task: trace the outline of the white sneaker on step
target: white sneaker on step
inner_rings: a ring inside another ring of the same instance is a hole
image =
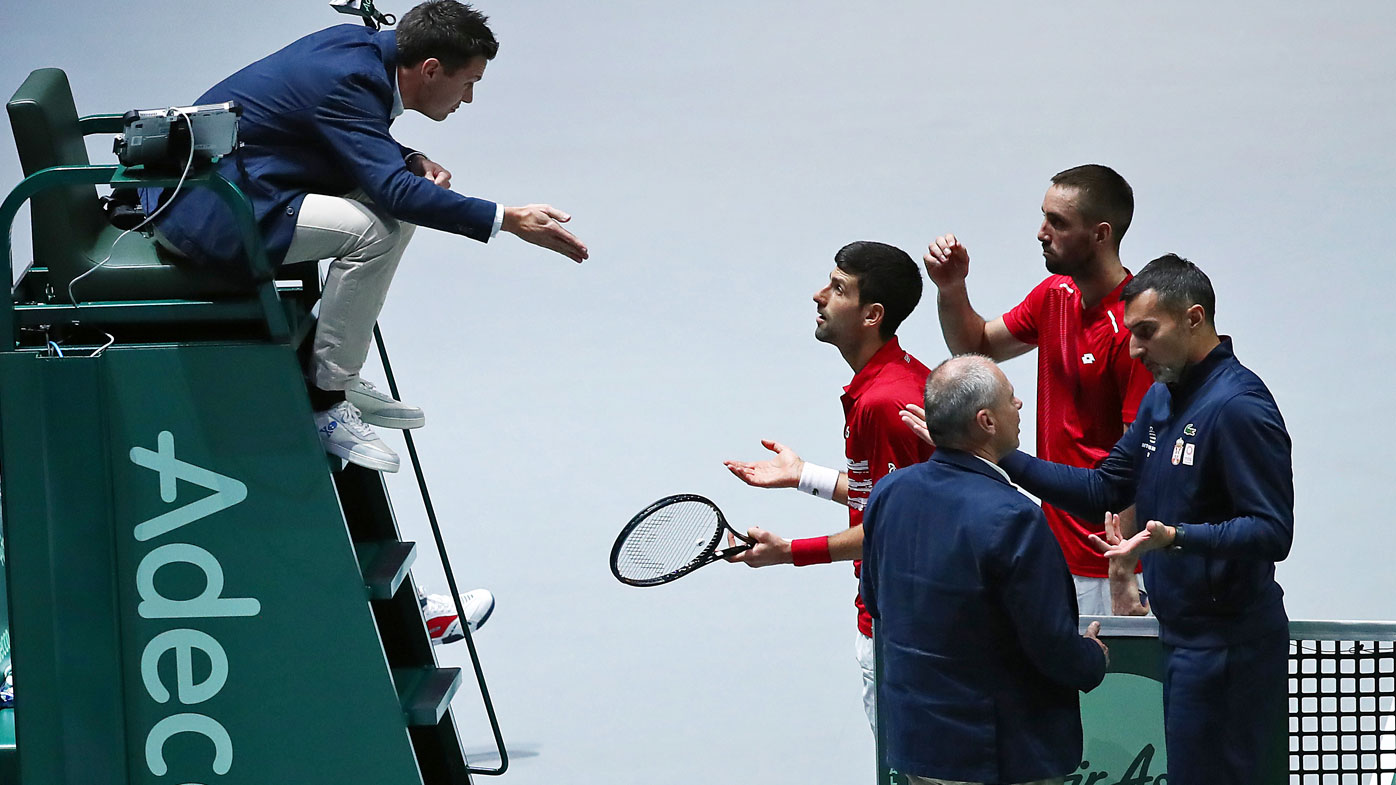
[[[347,400],[359,409],[362,420],[371,425],[400,429],[413,429],[423,427],[425,423],[424,412],[418,407],[407,405],[378,390],[373,384],[359,378],[345,390]]]
[[[456,642],[464,638],[455,604],[449,595],[419,595],[419,600],[433,645]],[[495,601],[493,594],[487,589],[479,588],[460,594],[461,605],[465,613],[469,629],[473,632],[482,627],[494,609]]]
[[[372,429],[364,423],[357,408],[347,401],[341,401],[325,411],[315,413],[314,418],[322,445],[327,452],[351,463],[377,471],[396,472],[400,469],[400,459],[394,451],[387,447]]]

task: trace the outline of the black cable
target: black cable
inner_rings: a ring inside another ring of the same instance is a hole
[[[501,762],[497,769],[486,769],[471,767],[467,760],[467,772],[489,776],[502,775],[508,768],[508,756],[489,693],[455,578],[449,560],[440,528],[410,430],[404,430],[403,434],[427,515],[444,569],[450,594],[458,612],[458,616],[470,655]],[[374,324],[374,337],[391,395],[397,400],[402,401],[392,370],[385,344],[379,326]]]

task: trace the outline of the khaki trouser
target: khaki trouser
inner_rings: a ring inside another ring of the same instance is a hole
[[[318,322],[312,348],[311,375],[313,385],[324,390],[347,389],[357,378],[371,346],[373,327],[382,308],[399,262],[416,226],[398,221],[367,201],[359,191],[346,198],[316,194],[305,195],[285,262],[331,259],[319,306]]]

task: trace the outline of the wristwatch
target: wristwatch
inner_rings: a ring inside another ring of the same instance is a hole
[[[1182,551],[1183,549],[1185,537],[1184,532],[1180,525],[1176,525],[1173,527],[1174,533],[1174,538],[1168,549],[1172,551]]]

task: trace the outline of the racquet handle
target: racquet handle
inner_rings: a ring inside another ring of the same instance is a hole
[[[725,559],[731,556],[751,549],[754,544],[742,544],[730,547],[717,551],[714,555],[718,558]]]

